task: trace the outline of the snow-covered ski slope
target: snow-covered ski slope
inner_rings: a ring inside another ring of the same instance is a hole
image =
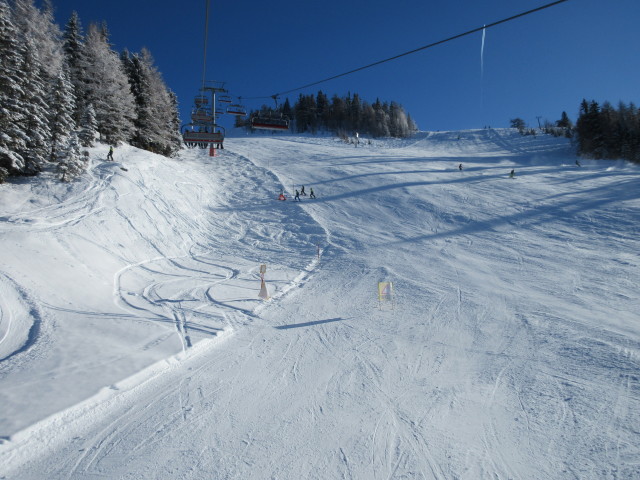
[[[116,149],[116,162],[103,162],[107,147],[93,149],[91,168],[83,179],[68,185],[29,179],[0,187],[0,477],[12,479],[472,479],[640,479],[640,168],[625,163],[585,161],[578,167],[568,141],[545,136],[523,137],[509,130],[421,133],[409,140],[363,141],[357,149],[330,137],[245,135],[227,139],[225,151],[213,159],[201,150],[184,151],[179,159],[168,159],[127,147]],[[317,200],[276,201],[281,188],[290,194],[301,185],[315,190]],[[377,301],[377,282],[393,281],[396,307]],[[262,263],[271,300],[258,299]]]

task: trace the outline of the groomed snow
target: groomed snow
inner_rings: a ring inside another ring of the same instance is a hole
[[[128,147],[116,148],[115,162],[104,162],[108,146],[92,148],[88,174],[70,184],[26,178],[0,187],[0,478],[13,479],[402,479],[640,479],[640,168],[623,162],[585,161],[578,168],[569,141],[545,136],[523,137],[510,130],[420,133],[408,140],[363,140],[358,148],[328,136],[235,135],[216,158],[201,150],[186,150],[172,160]],[[394,302],[378,301],[377,283],[393,281]],[[318,197],[293,203],[291,193],[302,185]],[[260,300],[260,266],[265,264],[269,301]],[[275,199],[282,188],[291,196],[285,203]]]

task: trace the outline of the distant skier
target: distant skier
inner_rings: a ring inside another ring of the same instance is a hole
[[[299,196],[300,194],[298,190],[296,188],[295,193],[294,201],[296,201],[296,200],[300,202],[301,201]]]
[[[461,172],[463,169],[462,163],[461,165],[460,163],[458,167]]]
[[[284,192],[282,189],[279,195],[278,200],[283,201],[287,200],[286,199],[285,194],[284,196]]]
[[[581,167],[581,165],[578,159],[577,158],[575,162],[578,167]]]
[[[111,145],[107,156],[107,160],[113,161],[113,148]]]
[[[515,176],[515,171],[516,170],[512,169],[509,175],[509,178],[514,178]]]
[[[300,195],[305,196],[307,195],[305,191],[305,188],[303,184],[301,187],[300,194]]]
[[[316,197],[314,193],[312,186],[310,189],[310,193],[309,197],[310,199],[313,198],[315,199]]]

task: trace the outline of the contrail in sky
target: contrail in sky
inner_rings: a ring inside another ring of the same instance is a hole
[[[485,38],[486,30],[484,27],[482,33],[481,53],[481,80],[483,77],[483,61],[485,42]]]

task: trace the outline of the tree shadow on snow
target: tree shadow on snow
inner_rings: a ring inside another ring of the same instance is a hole
[[[347,319],[339,317],[334,318],[302,323],[277,326],[273,328],[283,330],[289,329],[306,327],[318,325],[328,323],[342,321]]]
[[[636,178],[626,180],[622,180],[614,186],[610,184],[603,186],[549,196],[546,200],[559,199],[566,195],[572,195],[572,198],[565,198],[560,202],[552,204],[545,203],[530,209],[509,215],[481,221],[472,221],[462,227],[436,233],[401,239],[387,243],[383,246],[454,237],[464,235],[472,235],[493,230],[505,225],[524,226],[540,225],[555,220],[574,220],[578,214],[603,208],[609,205],[622,203],[640,198],[640,179]],[[635,218],[629,218],[628,222],[633,225]],[[576,195],[581,195],[577,199]]]

